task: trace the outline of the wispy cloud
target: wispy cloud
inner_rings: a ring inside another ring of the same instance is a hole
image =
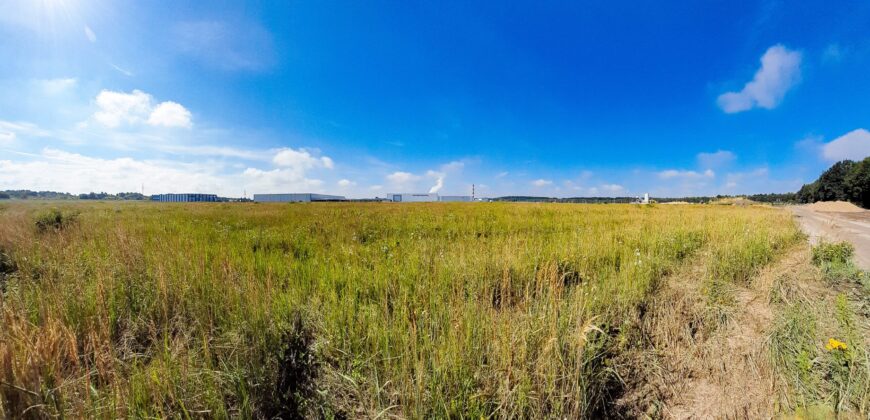
[[[46,79],[36,80],[36,82],[43,93],[47,95],[57,95],[68,91],[77,85],[77,78],[57,78],[55,79]]]
[[[710,169],[700,172],[692,170],[682,170],[671,169],[658,172],[658,177],[665,180],[679,178],[686,179],[715,178],[715,172]]]
[[[0,130],[0,146],[8,146],[12,144],[16,139],[16,134],[12,132],[4,131]]]
[[[696,158],[700,167],[705,168],[717,168],[729,165],[736,160],[736,156],[733,152],[724,150],[717,150],[719,151],[709,153],[705,152],[699,153]]]
[[[86,37],[91,43],[95,43],[97,40],[96,34],[94,32],[88,25],[84,25],[84,32]]]
[[[843,47],[837,43],[833,43],[828,45],[822,53],[822,61],[828,63],[835,63],[839,62],[843,60],[847,53],[847,49]]]
[[[263,70],[271,66],[274,60],[274,49],[272,35],[262,26],[254,22],[242,21],[231,22],[210,20],[180,22],[172,29],[175,49],[181,53],[197,59],[210,66],[225,70],[241,70],[256,71]]]
[[[52,131],[44,129],[33,123],[21,121],[8,121],[0,120],[0,131],[3,131],[36,137],[47,137],[52,135]]]
[[[111,63],[110,62],[110,66],[117,71],[122,74],[128,77],[131,77],[135,75],[130,71],[123,68],[115,64]]]

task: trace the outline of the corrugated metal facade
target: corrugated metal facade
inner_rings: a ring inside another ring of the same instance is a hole
[[[391,193],[386,195],[387,200],[394,202],[468,202],[472,201],[472,196],[440,196],[436,193],[422,194],[400,193]]]
[[[217,195],[213,194],[183,193],[181,194],[160,194],[151,196],[151,200],[161,202],[215,202],[219,201]]]
[[[470,196],[440,196],[438,201],[445,202],[470,202],[472,201],[472,197]]]
[[[400,193],[392,193],[387,195],[387,199],[394,202],[438,202],[438,194],[422,194]]]
[[[321,194],[303,193],[288,193],[286,194],[254,194],[252,199],[256,202],[305,202],[328,201],[343,201],[347,199],[343,196]]]

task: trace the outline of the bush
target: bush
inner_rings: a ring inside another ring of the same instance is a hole
[[[832,264],[848,264],[854,252],[854,248],[849,242],[829,243],[823,242],[813,248],[812,254],[812,260],[815,265]]]
[[[78,214],[71,212],[63,212],[58,209],[54,208],[47,211],[41,212],[36,216],[35,225],[40,232],[44,232],[50,230],[59,231],[72,225],[76,222]]]

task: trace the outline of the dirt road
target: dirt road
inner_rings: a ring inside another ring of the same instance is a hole
[[[870,211],[853,213],[821,212],[813,210],[805,206],[791,206],[790,209],[795,215],[805,233],[810,236],[811,243],[816,244],[822,237],[827,241],[847,241],[853,244],[855,248],[855,262],[863,269],[870,270]]]

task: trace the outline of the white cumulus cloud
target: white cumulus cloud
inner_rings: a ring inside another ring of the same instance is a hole
[[[337,185],[343,188],[351,187],[356,185],[356,182],[346,179],[339,179],[341,180],[337,181]]]
[[[749,82],[738,92],[728,92],[719,96],[717,102],[720,108],[727,113],[735,113],[749,110],[757,107],[767,109],[772,109],[779,105],[787,92],[800,81],[802,54],[797,51],[790,50],[779,44],[769,48],[761,58],[761,67],[755,74],[753,80]]]
[[[334,165],[332,160],[328,157],[319,157],[312,154],[309,150],[303,149],[282,148],[278,150],[272,160],[273,163],[281,169],[268,174],[268,176],[278,179],[294,176],[293,180],[304,178],[306,172],[312,169],[319,168],[332,169]],[[259,176],[263,175],[256,172],[250,174]]]
[[[191,113],[183,106],[175,102],[168,101],[159,104],[154,108],[149,117],[147,123],[152,126],[179,127],[190,128],[192,124],[191,121]]]
[[[83,193],[93,191],[118,192],[123,191],[138,191],[144,182],[148,193],[169,192],[209,192],[221,194],[231,194],[235,189],[230,187],[235,182],[234,177],[220,175],[218,166],[214,164],[139,160],[127,157],[109,159],[97,158],[50,148],[45,148],[31,160],[21,161],[0,161],[0,189],[15,188],[62,191],[74,193]]]
[[[180,104],[170,101],[160,103],[155,106],[152,96],[140,90],[135,90],[130,93],[104,90],[97,95],[95,102],[99,109],[93,116],[94,120],[109,128],[115,128],[125,124],[135,125],[145,123],[153,126],[178,127],[191,128],[191,113]]]
[[[406,184],[420,180],[420,176],[408,172],[398,171],[385,176],[387,180],[394,184]]]
[[[870,155],[870,133],[866,129],[860,128],[852,131],[827,143],[822,146],[822,154],[824,158],[829,161],[837,161],[846,159],[855,160],[862,160]]]
[[[537,187],[541,187],[548,186],[552,184],[551,180],[542,179],[539,179],[532,181],[532,185],[536,186]]]
[[[323,185],[323,181],[316,179],[310,179],[306,177],[305,171],[301,171],[295,168],[278,168],[270,170],[263,170],[256,168],[248,168],[243,171],[242,176],[248,189],[252,191],[270,192],[273,191],[303,191],[314,188],[317,188]]]
[[[245,189],[249,192],[290,192],[314,190],[322,186],[323,181],[309,177],[307,171],[291,167],[281,167],[267,170],[249,167],[243,169],[213,161],[148,160],[131,157],[98,158],[51,148],[44,148],[38,153],[18,161],[0,160],[0,189],[21,189],[64,191],[74,193],[97,191],[117,192],[124,191],[138,191],[144,183],[147,194],[178,192],[214,193],[226,196],[240,196]]]
[[[104,90],[96,96],[96,104],[99,109],[93,116],[96,121],[108,127],[117,127],[124,123],[134,124],[142,122],[150,113],[152,100],[151,96],[139,90],[135,90],[131,93],[127,93]]]

